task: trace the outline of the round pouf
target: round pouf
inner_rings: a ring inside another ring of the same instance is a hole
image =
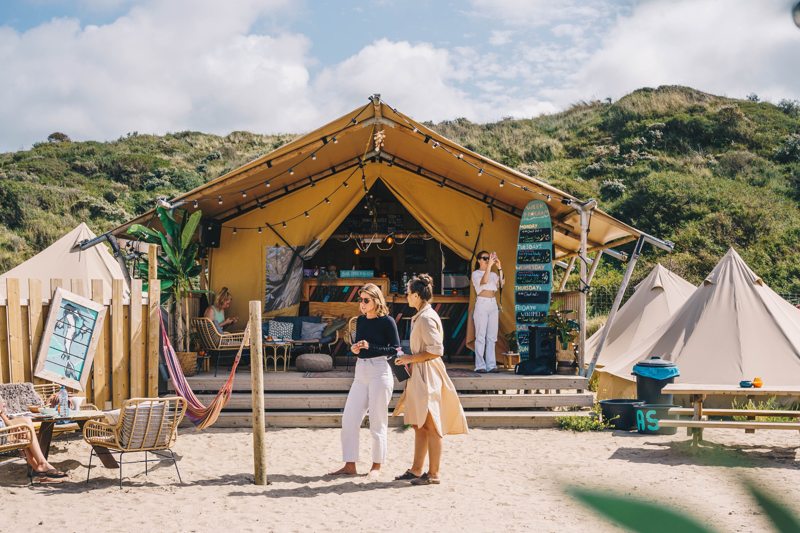
[[[333,361],[330,355],[322,353],[306,353],[298,356],[295,361],[295,364],[297,371],[306,372],[326,372],[332,370],[333,366]]]

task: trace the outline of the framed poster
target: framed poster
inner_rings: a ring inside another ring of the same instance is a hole
[[[88,299],[59,288],[52,299],[37,359],[34,376],[61,384],[69,388],[83,391],[90,372],[105,314],[105,307]]]

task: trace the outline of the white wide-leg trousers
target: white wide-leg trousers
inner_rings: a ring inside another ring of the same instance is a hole
[[[475,370],[482,370],[491,371],[496,367],[495,344],[497,340],[499,313],[497,304],[494,297],[477,297],[473,315],[475,330]]]
[[[357,462],[359,455],[359,432],[364,416],[369,413],[369,426],[372,439],[372,463],[384,463],[387,451],[388,409],[393,389],[393,374],[385,356],[371,359],[358,359],[355,368],[355,377],[347,398],[342,420],[342,428],[341,437],[344,462]]]

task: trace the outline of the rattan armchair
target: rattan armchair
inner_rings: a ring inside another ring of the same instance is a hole
[[[183,398],[177,396],[160,398],[136,398],[125,401],[120,411],[120,415],[116,424],[97,421],[87,421],[83,431],[85,441],[92,446],[87,474],[87,484],[90,476],[92,459],[96,453],[95,446],[118,455],[120,489],[122,485],[122,473],[123,457],[126,453],[145,452],[145,461],[128,461],[127,464],[141,462],[145,462],[145,474],[147,475],[149,462],[157,462],[163,459],[172,460],[180,483],[182,481],[176,460],[171,448],[177,437],[177,429],[186,411],[187,403]],[[156,455],[158,459],[148,460],[148,454]]]
[[[193,328],[197,331],[201,345],[209,354],[216,354],[215,369],[214,375],[217,375],[220,357],[226,355],[235,356],[244,340],[244,332],[230,333],[220,333],[217,329],[212,320],[204,317],[198,317],[192,319]]]
[[[346,353],[345,351],[346,363],[346,370],[349,370],[350,358],[352,354],[350,347],[355,341],[356,331],[358,316],[354,316],[349,319],[345,328],[342,328],[341,340],[345,343]]]

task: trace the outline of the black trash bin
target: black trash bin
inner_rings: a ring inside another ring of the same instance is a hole
[[[672,404],[673,400],[673,394],[662,394],[661,391],[666,384],[674,382],[674,378],[679,375],[679,371],[675,363],[664,360],[656,356],[636,364],[633,368],[632,374],[636,376],[637,382],[637,399],[648,404]]]

